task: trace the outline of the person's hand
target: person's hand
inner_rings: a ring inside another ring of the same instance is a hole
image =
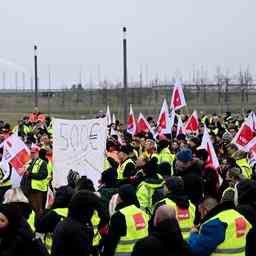
[[[0,179],[0,185],[4,184],[3,183],[2,179],[1,181]]]

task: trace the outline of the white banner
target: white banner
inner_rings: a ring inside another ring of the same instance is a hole
[[[67,184],[67,176],[70,169],[79,172],[80,175],[85,175],[93,181],[95,186],[96,186],[103,170],[106,140],[107,136],[107,129],[106,118],[99,118],[101,119],[85,120],[75,120],[53,119],[53,148],[54,170],[54,186],[57,187]]]

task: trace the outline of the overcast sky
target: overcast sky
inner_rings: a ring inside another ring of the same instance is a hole
[[[30,0],[2,0],[0,7],[1,38],[0,43],[0,89],[2,85],[2,72],[6,71],[6,86],[15,87],[15,70],[19,71],[19,86],[21,86],[21,71],[26,70],[26,87],[29,87],[29,74],[33,69],[33,43],[39,44],[39,75],[41,87],[48,87],[48,71],[49,65],[53,75],[53,86],[60,88],[79,81],[79,73],[82,69],[82,82],[87,83],[92,79],[95,83],[104,79],[117,81],[122,79],[122,26],[126,24],[128,31],[128,73],[130,81],[138,80],[140,69],[143,75],[143,80],[152,79],[157,76],[161,79],[171,80],[172,77],[182,74],[185,80],[191,78],[193,67],[198,68],[203,65],[209,76],[213,76],[217,65],[232,73],[238,72],[241,64],[244,68],[249,64],[252,72],[256,73],[256,35],[255,16],[256,0],[124,0]]]

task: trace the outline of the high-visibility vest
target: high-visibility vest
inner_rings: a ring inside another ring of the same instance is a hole
[[[25,135],[27,135],[32,132],[32,127],[24,124],[23,127],[23,131]]]
[[[243,176],[248,179],[251,179],[252,173],[252,169],[249,164],[246,158],[242,158],[244,159],[236,160],[236,164],[239,166],[242,171]]]
[[[53,170],[53,165],[52,161],[48,161],[47,168],[48,175],[47,176],[48,186],[51,180],[52,180]]]
[[[140,208],[145,211],[149,214],[151,214],[152,210],[152,197],[155,191],[156,190],[163,187],[164,183],[165,183],[163,179],[161,179],[163,180],[156,184],[145,182],[147,181],[142,181],[139,185],[136,192],[137,198],[140,204]]]
[[[172,154],[169,149],[170,148],[165,148],[163,149],[162,149],[160,153],[158,155],[158,164],[160,164],[164,162],[168,162],[171,166],[171,170],[173,174],[173,163],[176,157],[175,154]]]
[[[48,177],[46,177],[46,178],[42,180],[38,180],[32,179],[31,184],[32,189],[41,191],[46,192],[48,188]],[[37,159],[33,166],[32,171],[33,175],[34,174],[38,173],[41,167],[41,166],[44,162],[45,161],[41,159]]]
[[[98,226],[100,222],[100,219],[96,210],[95,210],[92,217],[91,221],[93,226],[94,235],[93,240],[93,246],[98,246],[100,242],[101,238],[101,236],[98,230]]]
[[[47,233],[45,236],[44,242],[47,249],[48,249],[49,253],[51,253],[52,244],[53,242],[53,238],[52,233]],[[57,208],[52,210],[57,213],[57,214],[61,216],[61,220],[65,219],[66,217],[67,219],[68,213],[68,208]]]
[[[4,182],[0,184],[0,188],[3,187],[1,188],[12,186],[12,184],[10,178],[8,179]],[[2,180],[4,176],[3,170],[2,167],[3,169],[2,164],[0,161],[0,180]]]
[[[196,208],[190,201],[189,204],[189,208],[185,209],[186,208],[183,209],[177,206],[177,204],[170,199],[168,198],[167,198],[160,200],[159,203],[165,202],[166,205],[170,207],[172,207],[176,209],[176,217],[180,227],[182,234],[183,238],[186,240],[189,238],[190,232],[194,224],[195,214]]]
[[[233,209],[229,209],[222,212],[218,214],[209,220],[202,224],[202,226],[208,222],[214,219],[218,219],[222,222],[226,223],[227,224],[227,228],[225,232],[225,239],[222,243],[218,245],[214,252],[210,255],[212,256],[216,255],[217,256],[227,256],[231,255],[238,256],[244,256],[245,254],[246,241],[246,237],[251,227],[250,223],[239,213]],[[198,232],[200,233],[201,228]]]
[[[148,222],[149,218],[147,214],[145,212],[138,208],[134,205],[130,205],[130,206],[124,208],[120,210],[119,210],[125,217],[126,224],[127,228],[127,232],[126,235],[121,237],[115,251],[115,256],[127,256],[131,254],[134,246],[137,241],[148,236]]]
[[[33,232],[33,234],[36,230],[35,225],[35,220],[36,216],[34,211],[32,209],[32,212],[31,212],[27,221],[27,223],[28,223],[30,227]]]
[[[131,163],[135,164],[134,163],[131,159],[129,159],[125,160],[122,164],[121,163],[117,169],[117,179],[120,180],[124,179],[124,175],[123,177],[124,171],[125,169],[127,164]]]

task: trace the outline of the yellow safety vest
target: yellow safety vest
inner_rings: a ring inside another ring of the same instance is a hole
[[[236,164],[239,166],[242,171],[243,176],[248,179],[251,179],[252,173],[252,169],[249,164],[246,158],[242,158],[244,159],[236,160]]]
[[[52,180],[53,170],[53,165],[52,161],[48,161],[47,168],[48,174],[47,178],[48,182],[48,186],[51,180]]]
[[[140,208],[146,212],[146,213],[151,214],[152,212],[152,205],[153,207],[152,201],[152,197],[156,189],[162,188],[165,183],[163,179],[162,182],[155,184],[146,182],[146,181],[141,182],[138,187],[136,192],[137,198],[140,204]]]
[[[126,236],[122,236],[116,248],[114,256],[122,256],[129,255],[132,253],[135,243],[140,239],[144,238],[149,235],[148,234],[148,222],[149,218],[147,214],[145,212],[138,208],[134,205],[130,205],[130,206],[124,208],[119,211],[125,216],[127,231]]]
[[[8,187],[12,186],[12,184],[10,178],[9,179],[4,182],[5,183],[0,184],[0,188],[3,187],[1,188]],[[0,180],[2,180],[4,176],[4,174],[2,168],[2,164],[0,161]]]
[[[31,183],[32,189],[37,190],[44,192],[46,192],[48,188],[48,177],[46,177],[46,178],[42,180],[38,180],[32,179]],[[43,164],[44,160],[40,159],[37,159],[33,166],[32,171],[33,175],[34,174],[38,173],[40,169],[42,164]]]
[[[122,164],[121,163],[117,169],[117,179],[120,180],[124,179],[124,178],[123,174],[127,164],[131,163],[135,164],[134,163],[131,159],[129,159],[125,160]]]
[[[51,251],[53,240],[52,233],[47,233],[45,236],[44,242],[46,247],[47,248],[49,253],[51,253]],[[57,214],[61,216],[61,220],[65,219],[66,217],[67,219],[68,213],[68,208],[57,208],[52,210],[57,213]]]
[[[204,223],[203,225],[208,222],[214,219],[218,219],[222,222],[226,223],[227,224],[227,228],[225,234],[225,239],[215,250],[211,255],[212,256],[216,255],[217,256],[227,256],[231,255],[238,256],[244,256],[245,254],[246,241],[246,237],[251,227],[250,223],[239,213],[236,211],[232,209],[228,210],[226,210],[218,214],[209,220]],[[200,229],[199,232],[200,234]]]
[[[33,232],[33,234],[36,230],[35,225],[35,220],[36,216],[34,211],[32,209],[32,212],[31,212],[27,221],[27,223],[28,223],[30,227]]]
[[[169,149],[170,148],[165,148],[163,149],[162,149],[160,153],[158,155],[158,164],[160,164],[164,162],[168,162],[171,166],[171,170],[173,174],[173,163],[176,157],[175,154],[172,154]]]
[[[182,234],[183,238],[186,240],[189,238],[190,232],[194,224],[195,214],[196,208],[190,201],[189,204],[189,208],[187,209],[183,209],[177,206],[177,204],[168,198],[166,198],[164,199],[159,201],[159,203],[164,202],[167,206],[172,207],[176,209],[176,217],[180,227]]]

